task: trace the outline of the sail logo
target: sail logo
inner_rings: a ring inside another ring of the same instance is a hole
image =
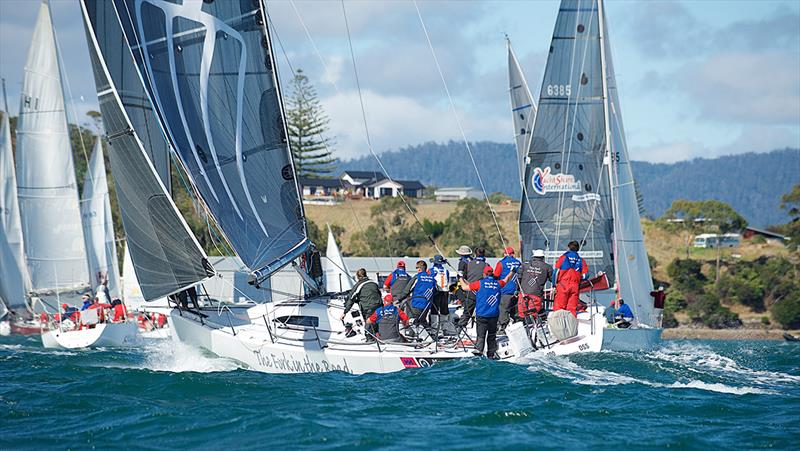
[[[572,192],[581,191],[581,185],[580,181],[576,181],[574,175],[560,173],[552,174],[550,167],[543,168],[536,167],[533,171],[532,184],[533,190],[538,194],[543,195],[549,192]]]

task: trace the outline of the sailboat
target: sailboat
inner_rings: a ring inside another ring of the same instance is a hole
[[[429,340],[410,343],[388,343],[367,340],[364,319],[357,309],[347,312],[347,326],[341,322],[344,298],[326,292],[319,254],[308,238],[300,193],[287,139],[285,117],[263,2],[189,2],[185,3],[81,0],[81,4],[118,194],[130,251],[145,301],[177,294],[198,285],[216,274],[205,254],[166,191],[144,149],[139,129],[124,109],[109,61],[133,61],[166,137],[213,220],[250,273],[252,285],[264,288],[272,274],[290,264],[305,284],[305,297],[259,304],[223,304],[174,309],[169,317],[174,337],[209,350],[221,356],[236,359],[257,371],[282,373],[340,371],[355,373],[386,372],[426,366],[436,361],[472,356],[466,346]],[[121,55],[99,44],[98,35],[119,26],[129,46]]]
[[[661,310],[654,307],[652,279],[640,223],[634,185],[622,121],[606,23],[603,0],[562,0],[550,47],[532,133],[526,145],[526,162],[519,222],[523,255],[529,256],[534,249],[542,249],[551,265],[565,250],[568,242],[574,240],[581,244],[580,254],[602,281],[614,282],[612,286],[589,286],[580,297],[590,308],[578,316],[577,334],[573,339],[536,346],[543,352],[554,352],[581,338],[591,345],[574,351],[594,351],[602,349],[632,351],[652,348],[660,342]],[[630,328],[617,328],[599,320],[610,301],[624,299],[633,310],[636,320]],[[510,81],[512,86],[521,79],[518,63],[510,52]],[[512,90],[512,105],[521,101],[516,101]],[[515,128],[521,127],[515,116]]]

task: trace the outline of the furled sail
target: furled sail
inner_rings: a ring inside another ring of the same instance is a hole
[[[17,176],[20,213],[26,257],[33,291],[74,289],[86,286],[89,281],[72,154],[67,126],[57,54],[48,4],[42,2],[26,63],[17,128]]]
[[[24,256],[23,239],[17,197],[17,187],[13,161],[9,116],[7,112],[3,112],[0,124],[0,303],[12,309],[25,308],[25,295],[29,288],[30,284]]]
[[[328,231],[327,246],[323,265],[326,281],[326,287],[328,291],[337,292],[343,292],[349,290],[353,287],[353,281],[344,260],[329,224]]]
[[[647,254],[644,243],[634,182],[625,136],[614,69],[602,0],[599,4],[601,13],[601,38],[603,42],[603,56],[606,72],[608,105],[609,143],[610,158],[605,160],[610,169],[614,208],[614,238],[619,296],[631,306],[639,322],[655,327],[661,324],[660,311],[654,308],[650,293],[653,289],[652,277]]]
[[[515,140],[518,158],[518,167],[520,171],[520,178],[522,182],[526,163],[525,159],[530,141],[531,132],[536,113],[536,107],[522,70],[511,45],[510,39],[507,39],[508,55],[509,83],[509,92],[511,100],[511,111],[513,119]]]
[[[304,252],[308,245],[301,199],[288,145],[279,89],[263,7],[261,1],[187,1],[181,4],[160,0],[114,0],[116,11],[142,79],[172,146],[176,150],[192,181],[236,253],[258,278],[267,276]]]
[[[105,55],[115,55],[104,62],[114,84],[127,116],[133,128],[137,133],[148,156],[168,192],[171,192],[170,179],[170,162],[169,147],[158,120],[143,86],[134,62],[117,19],[113,3],[105,0],[84,0],[88,19],[94,31],[100,51]]]
[[[611,240],[613,229],[608,177],[603,165],[606,143],[597,0],[563,0],[558,14],[549,52],[528,154],[529,163],[526,169],[520,217],[520,229],[524,255],[538,248],[544,249],[550,263],[566,250],[567,243],[573,240],[581,242],[581,254],[587,261],[592,272],[605,271],[613,281],[614,270]]]
[[[120,293],[119,274],[117,256],[106,173],[101,140],[98,136],[86,173],[81,204],[81,211],[92,286],[96,286],[105,281],[112,297],[118,297]]]
[[[147,155],[137,134],[133,129],[103,61],[112,58],[101,53],[88,17],[84,2],[81,2],[100,107],[107,136],[109,155],[128,245],[144,300],[155,300],[194,285],[213,275],[213,270],[209,265],[205,254],[177,209]]]

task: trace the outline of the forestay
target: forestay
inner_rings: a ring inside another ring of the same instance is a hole
[[[613,229],[608,177],[602,167],[605,148],[605,123],[597,1],[566,0],[561,3],[549,52],[528,154],[529,162],[526,168],[520,217],[523,256],[538,248],[544,249],[551,264],[565,249],[568,242],[574,240],[582,243],[581,255],[586,259],[592,272],[605,271],[613,281],[614,273],[611,239]]]
[[[521,181],[524,174],[526,162],[526,157],[531,135],[531,131],[536,114],[536,107],[522,70],[511,45],[510,39],[507,39],[508,55],[509,83],[509,92],[511,100],[511,111],[513,119],[515,140],[518,158],[518,165]]]
[[[260,276],[268,275],[305,251],[308,243],[301,200],[287,142],[284,118],[262,3],[257,1],[186,2],[181,4],[159,0],[114,0],[118,16],[145,86],[170,141],[186,168],[191,179],[231,245],[245,264]]]
[[[85,178],[81,203],[81,210],[91,281],[92,285],[96,286],[104,281],[108,282],[107,286],[112,297],[118,297],[120,293],[119,273],[115,240],[106,173],[101,140],[98,136],[90,159]]]
[[[86,286],[89,281],[72,154],[68,132],[56,49],[49,9],[46,3],[42,2],[26,63],[17,128],[17,175],[19,204],[25,251],[33,289],[37,291],[74,289]]]
[[[117,19],[113,3],[105,0],[84,0],[88,19],[95,33],[100,51],[105,55],[115,55],[105,61],[110,77],[113,82],[128,119],[139,137],[148,156],[168,192],[171,192],[170,179],[170,163],[169,146],[161,129],[159,122],[143,86],[134,62]]]
[[[30,284],[24,257],[22,232],[17,197],[17,187],[13,161],[9,119],[8,113],[4,111],[0,120],[0,289],[0,304],[4,304],[13,309],[24,308],[25,304],[25,294],[28,290]]]
[[[194,285],[213,275],[213,270],[207,262],[206,256],[175,206],[149,159],[136,132],[132,128],[103,62],[111,57],[101,54],[83,1],[81,2],[99,103],[107,136],[109,155],[128,246],[143,296],[147,300],[154,300]]]
[[[655,309],[650,293],[653,289],[652,277],[643,238],[633,175],[629,158],[618,95],[610,45],[602,2],[600,2],[602,25],[602,36],[607,85],[610,149],[610,158],[606,161],[610,166],[615,213],[614,232],[614,245],[616,249],[617,280],[620,297],[631,305],[638,320],[650,326],[660,326],[660,312]]]

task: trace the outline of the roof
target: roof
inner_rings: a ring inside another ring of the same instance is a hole
[[[767,230],[748,226],[745,230],[751,231],[755,233],[763,235],[780,239],[786,239],[786,237],[780,233],[774,232]]]
[[[385,178],[375,181],[370,181],[365,184],[371,187],[374,187],[379,184],[389,182],[389,183],[394,182],[394,184],[399,185],[404,189],[416,189],[418,190],[426,188],[421,182],[414,180],[415,181],[403,180],[390,180]]]
[[[439,188],[434,192],[445,194],[443,193],[458,192],[479,191],[479,189],[472,187],[441,187],[443,188]]]
[[[319,178],[303,177],[299,177],[298,181],[301,186],[310,186],[330,188],[340,188],[342,187],[340,179],[334,178]]]
[[[342,172],[342,177],[349,175],[353,179],[376,179],[380,180],[386,178],[384,174],[380,170],[366,171],[360,171],[350,170]]]

